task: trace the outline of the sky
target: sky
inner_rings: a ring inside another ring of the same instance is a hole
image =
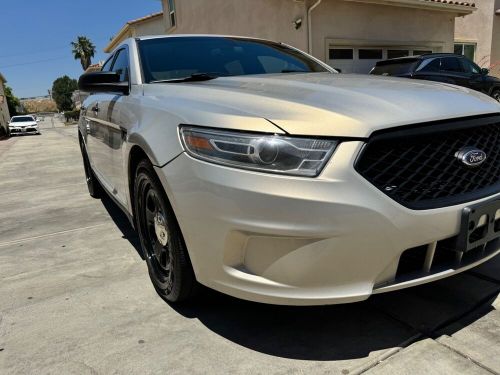
[[[70,43],[79,36],[87,36],[96,46],[96,54],[92,62],[95,63],[107,57],[103,50],[113,35],[117,34],[126,22],[161,10],[161,1],[157,0],[17,0],[15,1],[2,1],[0,8],[0,72],[6,78],[8,86],[12,87],[15,96],[20,98],[47,95],[55,79],[64,75],[77,79],[83,73],[80,61],[73,58]]]

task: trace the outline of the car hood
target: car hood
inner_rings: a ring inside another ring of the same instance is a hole
[[[209,81],[192,83],[145,85],[145,94],[158,96],[175,94],[176,102],[186,104],[177,106],[181,112],[183,107],[188,111],[183,117],[188,120],[193,115],[197,125],[220,126],[214,119],[214,115],[219,114],[223,117],[229,113],[247,117],[252,116],[267,119],[288,133],[298,135],[357,137],[366,137],[376,130],[392,127],[445,119],[500,112],[500,105],[494,100],[480,93],[456,86],[432,82],[420,81],[391,77],[322,73],[300,74],[291,73],[287,74],[224,77]],[[199,111],[211,112],[207,118],[210,123],[200,123]],[[245,128],[245,123],[239,123],[238,127]]]

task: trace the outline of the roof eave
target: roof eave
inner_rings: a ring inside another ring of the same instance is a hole
[[[422,0],[344,0],[354,2],[369,3],[392,6],[415,8],[449,12],[457,14],[459,16],[467,15],[472,13],[478,9],[472,6],[460,5],[430,1]]]
[[[104,48],[104,52],[109,53],[113,51],[116,47],[118,43],[119,39],[120,41],[124,35],[128,32],[130,28],[130,24],[126,23],[122,28],[117,35],[113,37],[109,44]]]

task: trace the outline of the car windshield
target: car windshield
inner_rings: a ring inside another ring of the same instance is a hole
[[[245,75],[302,72],[325,72],[329,71],[320,64],[299,51],[278,43],[266,41],[228,37],[171,37],[167,38],[159,38],[139,41],[139,48],[145,83],[168,80],[177,80],[201,74],[208,74],[213,77],[224,76],[238,76]]]
[[[11,122],[32,122],[35,120],[32,117],[28,116],[24,116],[22,117],[14,117]]]
[[[383,75],[390,76],[411,73],[414,69],[418,62],[417,59],[401,59],[396,60],[389,60],[378,62],[375,67],[370,74],[379,75]]]

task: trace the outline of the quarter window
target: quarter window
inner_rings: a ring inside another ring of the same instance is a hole
[[[120,82],[124,82],[129,80],[129,67],[128,54],[126,50],[127,49],[123,49],[119,51],[112,68],[111,71],[115,72],[119,74],[120,74]]]
[[[101,71],[110,71],[111,69],[111,67],[113,60],[114,55],[112,55],[105,63],[102,68]]]
[[[381,60],[383,57],[383,50],[381,49],[359,49],[359,59],[372,59],[377,60],[375,59]]]
[[[175,0],[168,0],[169,19],[171,28],[176,26],[176,15],[175,4]]]

